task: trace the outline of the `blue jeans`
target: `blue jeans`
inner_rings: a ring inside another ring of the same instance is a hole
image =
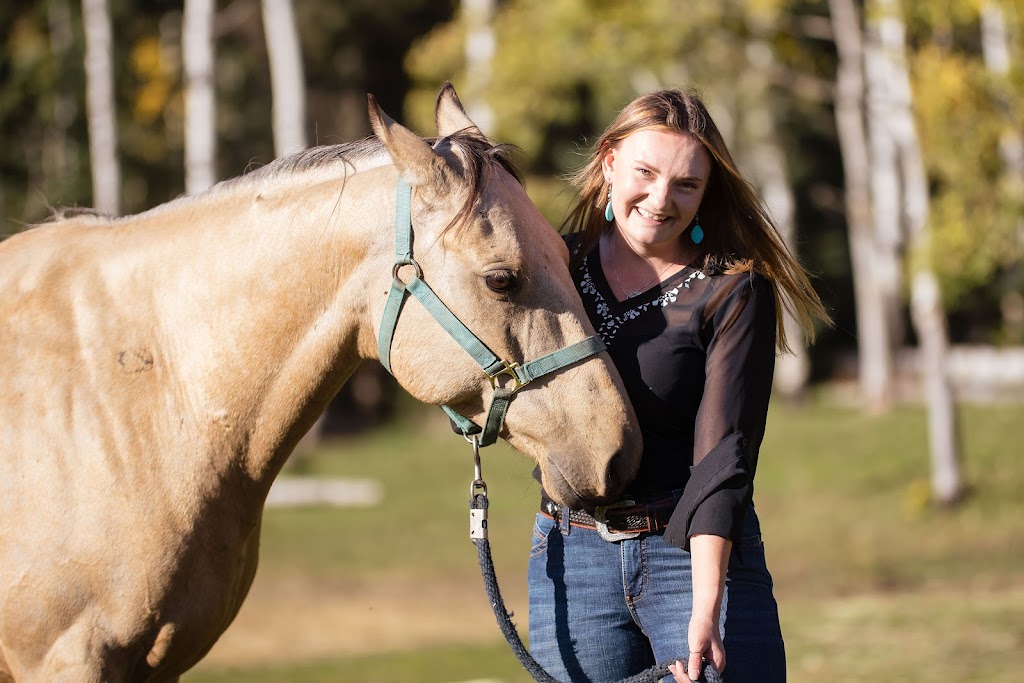
[[[618,542],[605,541],[593,530],[571,527],[568,532],[549,517],[538,513],[534,527],[529,569],[529,639],[531,655],[562,683],[606,683],[634,675],[655,664],[688,659],[687,632],[692,609],[691,564],[690,553],[665,542],[661,534],[648,534]],[[767,570],[758,519],[752,507],[747,511],[743,541],[732,547],[720,620],[727,658],[723,679],[726,683],[784,683],[786,675],[785,654],[771,577]]]

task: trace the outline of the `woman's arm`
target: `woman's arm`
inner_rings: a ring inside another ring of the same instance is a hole
[[[724,648],[720,634],[720,610],[732,541],[741,538],[744,514],[751,498],[759,445],[764,429],[770,395],[775,353],[775,307],[771,285],[761,277],[739,276],[711,307],[709,320],[713,335],[707,350],[705,385],[695,427],[694,465],[679,506],[673,514],[664,539],[691,551],[694,607],[687,636],[691,653],[688,666],[673,669],[677,681],[687,681],[686,669],[696,677],[701,668],[701,656],[712,662],[719,671],[725,666]]]
[[[712,662],[720,673],[725,667],[726,662],[724,646],[720,633],[720,613],[729,558],[733,544],[728,539],[718,536],[704,534],[691,537],[692,580],[693,584],[693,611],[689,627],[688,639],[690,651],[688,670],[692,679],[696,680],[702,669],[702,657]]]
[[[665,534],[665,541],[689,550],[690,537],[703,534],[725,537],[737,542],[742,534],[744,515],[751,499],[760,443],[763,436],[771,390],[775,357],[775,305],[772,285],[762,276],[744,273],[732,276],[708,301],[702,331],[710,336],[706,349],[705,380],[694,429],[693,467],[679,504],[673,513]]]
[[[703,534],[691,537],[693,608],[688,635],[690,654],[687,667],[678,663],[669,667],[678,683],[689,683],[698,679],[705,660],[712,662],[718,672],[724,671],[726,664],[724,645],[720,633],[720,614],[728,561],[733,543],[727,539],[719,536]]]

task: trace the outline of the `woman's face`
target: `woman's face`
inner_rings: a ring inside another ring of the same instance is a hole
[[[605,179],[612,185],[612,201],[616,227],[628,242],[645,249],[673,246],[689,225],[700,206],[711,171],[711,158],[701,143],[691,135],[662,129],[643,129],[630,135],[605,152],[602,163]]]

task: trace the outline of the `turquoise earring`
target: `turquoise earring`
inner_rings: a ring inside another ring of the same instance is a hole
[[[613,207],[612,206],[611,193],[612,195],[611,187],[609,186],[607,203],[605,209],[604,215],[607,222],[611,223],[614,219]]]
[[[704,231],[699,223],[699,213],[695,215],[694,224],[690,232],[690,238],[694,244],[700,244],[704,238]]]

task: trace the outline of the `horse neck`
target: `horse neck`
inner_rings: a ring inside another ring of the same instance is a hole
[[[267,489],[297,441],[307,431],[363,357],[373,356],[374,336],[368,313],[370,291],[375,287],[384,291],[390,278],[393,203],[394,168],[363,172],[347,179],[343,193],[341,180],[309,185],[281,185],[278,190],[215,193],[197,202],[186,219],[188,240],[167,285],[177,294],[166,299],[165,310],[160,312],[180,381],[194,405],[188,406],[207,442],[241,457],[248,475]]]

